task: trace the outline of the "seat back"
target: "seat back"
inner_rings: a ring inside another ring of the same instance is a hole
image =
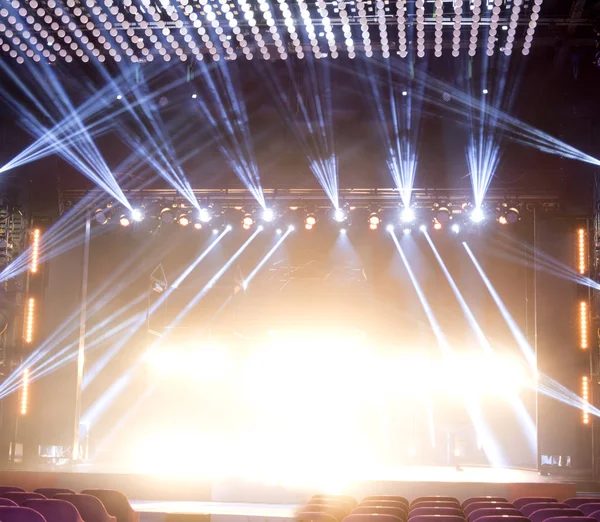
[[[565,500],[562,502],[572,508],[578,508],[585,504],[589,504],[600,503],[600,497],[573,497]]]
[[[20,506],[0,506],[0,520],[3,522],[46,522],[43,516],[37,512],[29,508]]]
[[[506,503],[508,502],[506,498],[495,496],[480,496],[476,497],[471,497],[466,499],[462,504],[462,508],[464,509],[471,504],[474,503],[485,502],[483,503],[495,502],[499,502]]]
[[[0,494],[6,493],[9,492],[26,492],[26,490],[22,488],[15,486],[0,486]]]
[[[447,496],[421,496],[421,497],[414,498],[410,504],[411,507],[416,504],[420,502],[427,501],[427,502],[434,501],[438,501],[451,502],[461,505],[455,497]]]
[[[580,505],[577,509],[581,510],[584,514],[585,516],[589,516],[590,515],[596,511],[600,511],[600,498],[598,503],[588,503]]]
[[[466,516],[468,517],[473,511],[480,509],[490,508],[494,508],[498,507],[503,508],[516,509],[514,505],[508,502],[502,501],[489,501],[485,502],[474,502],[463,508]]]
[[[118,522],[137,522],[139,516],[132,507],[127,497],[120,491],[108,489],[88,489],[83,491],[80,493],[94,496],[100,500],[104,505],[108,513],[116,517]]]
[[[504,515],[513,516],[522,516],[521,512],[515,508],[496,507],[476,509],[468,516],[468,522],[474,522],[480,518],[486,516]]]
[[[36,511],[42,515],[47,522],[83,522],[83,521],[76,507],[72,504],[63,500],[53,499],[31,499],[25,501],[24,505]]]
[[[57,494],[54,498],[69,502],[75,506],[84,522],[108,522],[110,517],[104,506],[100,500],[94,496],[81,494]]]
[[[409,506],[409,500],[404,497],[396,495],[374,495],[368,496],[363,498],[361,502],[373,500],[386,501],[393,501],[400,502],[406,505],[407,509]]]
[[[343,519],[343,522],[403,522],[403,519],[393,515],[385,514],[351,514]]]
[[[356,507],[392,507],[399,508],[405,512],[409,511],[407,507],[402,501],[392,500],[364,500]]]
[[[458,501],[444,500],[446,501],[430,501],[422,500],[415,503],[411,503],[411,510],[418,508],[429,508],[440,507],[438,508],[447,507],[461,509]]]
[[[447,515],[418,515],[410,519],[410,522],[465,522],[465,518],[461,516]]]
[[[523,515],[528,517],[536,511],[543,509],[566,509],[569,507],[565,504],[561,503],[550,503],[540,502],[538,503],[532,503],[527,505],[520,509]]]
[[[49,499],[53,497],[57,494],[64,493],[75,494],[76,492],[67,488],[39,488],[34,490],[34,492],[44,495],[45,497]]]
[[[528,518],[521,516],[499,515],[495,515],[491,516],[487,516],[479,518],[477,522],[531,522]]]
[[[333,515],[336,519],[340,521],[348,514],[346,510],[340,506],[324,504],[307,504],[309,505],[302,506],[301,509],[302,512],[322,512],[327,513]]]
[[[407,516],[406,510],[398,507],[382,506],[360,506],[360,505],[352,511],[351,514],[386,514],[398,517],[399,518],[406,522]]]
[[[30,492],[7,492],[0,495],[3,496],[1,497],[11,500],[17,504],[17,505],[22,506],[26,500],[35,499],[45,499],[46,497],[38,493]]]
[[[16,507],[19,505],[17,503],[9,499],[0,497],[0,506],[5,506],[5,507],[9,506]]]
[[[573,516],[575,517],[555,517],[547,519],[548,521],[553,522],[596,522],[594,521],[596,520],[591,518],[583,516],[585,517]]]
[[[417,516],[428,515],[450,515],[464,517],[464,513],[460,508],[456,507],[415,507],[410,511],[409,520],[413,520],[412,519]]]
[[[600,522],[600,508],[599,510],[595,511],[588,515],[588,517],[595,519],[598,522]]]
[[[561,509],[543,509],[533,512],[528,518],[533,522],[545,522],[548,518],[565,517],[584,517],[583,513],[579,510],[567,508]]]
[[[557,503],[558,501],[551,497],[522,497],[513,501],[513,505],[520,510],[527,504],[544,502],[549,503]]]

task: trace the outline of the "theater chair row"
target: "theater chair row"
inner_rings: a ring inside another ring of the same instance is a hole
[[[353,497],[340,495],[315,495],[297,512],[296,519],[302,522],[532,522],[600,522],[600,498],[571,498],[559,503],[555,498],[541,497],[530,497],[520,498],[511,503],[506,498],[489,496],[470,498],[461,503],[455,498],[441,496],[419,497],[410,502],[402,496],[386,495],[365,497],[359,504]]]
[[[71,490],[62,488],[41,488],[29,493],[21,488],[9,486],[0,486],[0,521],[5,522],[139,522],[139,515],[132,508],[124,494],[114,490],[98,489],[85,490],[78,494]]]

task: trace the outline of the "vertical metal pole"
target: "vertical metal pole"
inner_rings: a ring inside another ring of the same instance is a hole
[[[84,369],[85,347],[85,342],[87,311],[88,276],[89,264],[89,257],[91,226],[91,214],[88,210],[86,217],[83,268],[81,293],[80,316],[79,338],[77,362],[75,410],[72,456],[72,461],[78,461],[80,458],[80,426],[82,393],[82,384]]]

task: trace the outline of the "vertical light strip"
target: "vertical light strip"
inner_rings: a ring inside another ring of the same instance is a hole
[[[397,0],[396,5],[397,14],[398,36],[398,53],[402,58],[406,58],[408,54],[407,49],[406,21],[405,13],[406,7],[406,0]]]
[[[30,271],[34,274],[38,272],[39,254],[40,238],[40,234],[41,234],[39,229],[35,229],[33,233],[33,237],[31,258]]]
[[[582,275],[586,274],[587,267],[587,263],[586,240],[585,231],[583,228],[579,228],[577,234],[577,266],[578,272]]]
[[[34,318],[35,310],[35,300],[33,297],[29,297],[27,304],[26,316],[25,331],[25,342],[28,344],[32,343],[33,339]]]
[[[579,305],[579,318],[580,340],[580,348],[585,350],[589,347],[588,330],[589,330],[588,305],[586,301],[582,300]]]
[[[23,371],[21,392],[20,411],[21,415],[26,415],[28,411],[29,388],[29,384],[30,370],[25,368]]]
[[[589,379],[587,376],[583,376],[581,386],[582,386],[581,395],[584,402],[582,412],[582,420],[583,424],[589,424],[590,421],[589,416],[589,401],[590,397],[589,392]]]

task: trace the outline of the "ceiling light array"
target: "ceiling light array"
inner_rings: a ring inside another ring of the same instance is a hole
[[[177,59],[184,61],[194,57],[199,60],[209,55],[213,60],[233,60],[242,55],[251,60],[258,51],[263,59],[287,59],[290,49],[301,59],[309,46],[316,58],[336,57],[345,44],[349,59],[356,56],[356,47],[351,24],[357,21],[365,57],[373,56],[374,51],[373,35],[384,58],[389,57],[394,46],[388,24],[397,23],[397,55],[408,57],[407,23],[415,21],[415,49],[418,57],[425,57],[427,15],[434,21],[434,55],[442,56],[445,0],[433,0],[431,13],[425,0],[415,0],[414,20],[409,19],[406,0],[377,0],[373,2],[340,0],[330,5],[324,0],[289,2],[278,0],[279,9],[273,0],[239,1],[225,0],[47,0],[9,0],[0,10],[0,52],[23,64],[26,60],[55,62],[58,58],[68,62],[79,60],[148,62],[161,57],[166,61]],[[452,55],[459,56],[463,23],[470,27],[468,55],[476,54],[482,24],[489,24],[486,49],[488,55],[494,54],[501,20],[508,20],[502,29],[507,31],[502,52],[512,54],[520,15],[523,10],[523,0],[513,0],[512,5],[504,0],[489,0],[490,18],[482,18],[482,0],[453,0]],[[543,0],[532,0],[531,7],[527,6],[528,25],[524,34],[523,54],[529,54],[538,21]],[[370,24],[378,23],[378,35],[370,34]],[[467,11],[463,1],[469,1],[470,20],[462,15]]]

